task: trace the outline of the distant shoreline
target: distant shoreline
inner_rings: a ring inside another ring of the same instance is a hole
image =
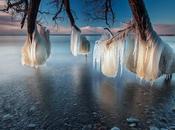
[[[26,36],[26,34],[0,34],[0,36]],[[69,36],[72,34],[49,34],[52,36]],[[160,36],[175,36],[175,34],[157,34]],[[83,34],[81,35],[92,36],[99,36],[102,34]]]
[[[26,34],[0,34],[0,36],[26,36]],[[52,36],[70,36],[72,34],[49,34]],[[102,34],[83,34],[81,35],[92,36],[100,36]]]

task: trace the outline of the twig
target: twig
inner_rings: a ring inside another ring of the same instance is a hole
[[[61,3],[60,7],[58,11],[52,19],[55,20],[60,13],[61,13],[63,6],[63,1],[65,0],[62,0]]]

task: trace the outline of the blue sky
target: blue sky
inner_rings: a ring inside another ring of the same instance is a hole
[[[166,33],[170,33],[175,34],[175,0],[144,0],[145,2],[146,7],[152,23],[153,24],[159,25],[156,29],[161,33]],[[71,4],[71,8],[75,11],[78,18],[75,23],[80,27],[87,27],[88,25],[88,28],[84,28],[84,30],[88,29],[89,30],[99,30],[90,27],[106,27],[105,21],[95,21],[89,22],[87,21],[83,11],[87,7],[83,1],[85,0],[70,0]],[[128,0],[113,0],[113,9],[116,13],[116,18],[117,18],[113,27],[113,28],[117,28],[123,22],[127,22],[132,16],[130,8],[128,2]],[[0,34],[4,34],[4,33],[8,34],[11,33],[18,33],[16,32],[22,33],[26,32],[26,27],[24,27],[24,30],[20,30],[20,24],[19,20],[15,21],[11,21],[11,16],[5,13],[0,12]],[[45,11],[50,11],[51,13],[55,13],[56,9],[55,5],[51,5],[48,3],[52,0],[41,0],[40,10]],[[60,32],[69,31],[70,31],[70,25],[69,21],[65,12],[60,15],[65,17],[64,21],[62,21],[59,23]],[[52,25],[50,23],[52,23],[53,23],[52,18],[54,16],[48,16],[49,15],[45,16],[45,18],[49,22],[46,26]],[[0,0],[0,7],[4,7],[5,0]],[[58,32],[58,30],[55,31]]]
[[[175,13],[174,15],[175,9],[175,0],[144,0],[148,12],[152,23],[155,24],[175,24]],[[106,26],[104,21],[98,21],[88,22],[85,20],[85,16],[83,12],[86,5],[84,4],[83,0],[70,0],[71,2],[71,8],[75,11],[78,18],[78,20],[76,20],[76,23],[80,26],[85,26],[89,25],[94,26]],[[128,4],[128,0],[113,0],[113,8],[116,13],[116,17],[117,19],[114,26],[116,26],[120,24],[121,22],[125,22],[129,20],[131,17],[131,12],[130,8]],[[42,0],[43,2],[42,6],[41,7],[42,10],[50,10],[55,11],[54,7],[52,6],[53,7],[47,6],[49,5],[44,3],[47,1]],[[70,23],[66,20],[63,21],[64,25],[68,24]]]

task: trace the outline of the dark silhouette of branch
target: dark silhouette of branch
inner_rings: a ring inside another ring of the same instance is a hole
[[[139,31],[140,35],[142,39],[142,40],[147,41],[149,37],[147,36],[148,32],[147,34],[148,31],[152,32],[153,30],[148,14],[144,4],[143,0],[128,0],[132,11],[133,16]]]
[[[10,8],[17,7],[18,7],[24,3],[24,0],[16,1],[18,2],[11,3],[11,0],[8,0],[7,3],[7,7],[3,9],[0,10],[0,11],[7,12],[8,12]],[[22,9],[20,9],[16,11],[21,12],[22,12]]]
[[[108,28],[104,28],[104,30],[106,30],[112,35],[110,36],[114,36],[114,35],[110,29]]]
[[[12,3],[11,4],[11,0],[8,0],[7,3],[7,7],[3,9],[0,10],[0,11],[7,12],[8,12],[10,8],[15,10],[17,13],[22,13],[20,12],[24,13],[24,15],[21,21],[21,28],[23,28],[25,22],[26,16],[27,18],[28,6],[28,0],[22,0]],[[25,9],[22,8],[21,5],[24,5],[25,7]]]
[[[36,24],[35,24],[37,16],[37,14],[39,9],[40,1],[42,0],[31,0],[29,5],[28,12],[27,26],[27,30],[31,41],[32,41],[32,35],[35,29]]]
[[[63,0],[61,2],[61,4],[59,9],[53,18],[54,21],[61,12],[63,7]]]
[[[11,3],[10,0],[8,0],[7,5],[7,10],[8,12],[9,8],[12,8],[14,6],[18,6],[24,3],[24,1],[22,0],[18,1],[14,3]]]
[[[68,0],[64,0],[63,4],[64,2],[64,6],[66,10],[66,12],[69,18],[71,25],[75,27],[79,32],[81,30],[76,26],[75,21],[70,8],[70,1]]]
[[[85,9],[85,15],[87,16],[88,20],[101,20],[105,21],[106,25],[108,25],[110,28],[111,23],[114,24],[115,20],[115,14],[112,7],[112,0],[85,0],[85,4],[89,6],[88,7],[86,11]]]
[[[112,6],[112,1],[110,0],[109,4],[109,8],[111,12],[112,16],[112,21],[114,24],[115,20],[115,16]]]
[[[24,15],[21,22],[21,30],[23,28],[27,14],[28,10],[28,0],[24,0],[25,4],[25,8]]]

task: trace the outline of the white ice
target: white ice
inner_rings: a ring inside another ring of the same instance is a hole
[[[70,47],[71,51],[74,56],[77,56],[78,54],[80,44],[80,40],[81,32],[78,30],[73,26],[72,27],[71,37],[71,41],[70,45],[71,43]]]
[[[94,67],[98,67],[98,71],[99,70],[106,76],[110,77],[114,77],[118,75],[118,74],[122,74],[123,67],[127,68],[131,72],[135,73],[142,79],[148,80],[148,81],[157,79],[159,77],[163,74],[170,74],[174,72],[175,70],[173,66],[175,65],[175,61],[174,54],[172,50],[169,46],[169,45],[163,42],[155,32],[148,32],[149,38],[146,42],[141,40],[137,34],[133,33],[129,33],[123,37],[120,37],[122,38],[116,40],[115,38],[108,44],[110,39],[107,35],[103,35],[100,40],[96,41],[93,53],[93,61]],[[120,69],[120,73],[118,73],[119,71]]]
[[[27,65],[33,67],[38,67],[40,65],[44,64],[50,55],[51,49],[50,41],[49,36],[49,32],[45,27],[38,25],[36,25],[34,32],[32,36],[32,43],[29,37],[28,35],[24,45],[22,49],[22,59],[21,61],[23,65]]]

